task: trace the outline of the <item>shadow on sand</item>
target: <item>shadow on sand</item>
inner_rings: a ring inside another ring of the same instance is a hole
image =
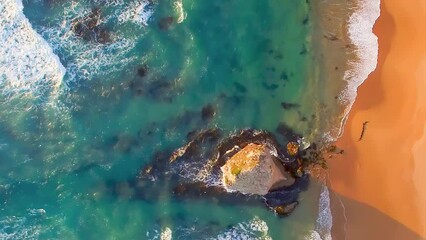
[[[331,208],[333,216],[333,224],[332,233],[333,239],[360,240],[358,239],[369,240],[377,240],[381,239],[392,240],[422,240],[422,237],[391,217],[368,205],[342,196],[334,192],[330,192]],[[343,202],[344,209],[342,206]]]

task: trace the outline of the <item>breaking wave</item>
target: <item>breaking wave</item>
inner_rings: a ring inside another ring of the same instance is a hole
[[[253,219],[247,221],[241,222],[227,229],[215,236],[206,236],[206,231],[203,227],[197,228],[193,226],[189,227],[182,227],[182,226],[174,228],[173,230],[168,227],[164,227],[159,230],[153,230],[146,233],[146,238],[153,240],[161,240],[172,239],[172,235],[177,237],[175,239],[196,239],[219,240],[231,240],[235,239],[242,240],[269,240],[273,239],[268,235],[269,228],[266,222],[255,216]]]
[[[269,228],[265,221],[262,220],[256,217],[251,220],[247,222],[240,223],[228,230],[220,234],[216,237],[209,240],[228,240],[232,239],[249,240],[271,240],[272,238],[268,236],[268,232]]]
[[[343,92],[339,95],[339,99],[346,107],[344,111],[344,117],[340,125],[339,136],[343,135],[343,128],[357,95],[357,88],[367,79],[368,75],[376,69],[378,57],[378,39],[372,30],[376,20],[377,20],[380,15],[380,0],[360,0],[358,4],[358,9],[353,13],[349,19],[348,34],[352,43],[355,47],[354,52],[356,55],[356,59],[348,62],[349,70],[346,71],[344,75],[344,80],[348,83]]]
[[[139,58],[130,52],[134,49],[140,35],[124,32],[120,26],[124,24],[134,24],[129,28],[139,30],[147,25],[153,13],[154,5],[148,0],[140,1],[109,0],[107,1],[94,1],[94,3],[102,6],[100,23],[108,27],[111,41],[107,43],[102,43],[87,41],[76,36],[72,29],[72,23],[87,16],[92,12],[91,4],[76,4],[73,2],[65,2],[61,8],[60,12],[52,16],[50,20],[51,24],[39,26],[35,29],[50,43],[55,52],[61,53],[60,57],[63,59],[67,69],[66,83],[68,84],[81,80],[89,80],[93,78],[105,76],[122,70],[124,66],[135,61]]]
[[[61,63],[57,55],[55,55],[49,45],[32,27],[30,23],[23,13],[23,5],[21,0],[4,0],[0,2],[0,68],[0,86],[2,98],[11,99],[23,96],[37,99],[56,92],[60,86],[65,73],[65,68]]]
[[[316,221],[315,229],[309,233],[309,235],[305,237],[305,240],[330,240],[332,239],[331,235],[332,223],[332,215],[330,205],[330,200],[328,187],[324,185],[322,191],[320,195],[319,204],[319,210],[318,217]]]

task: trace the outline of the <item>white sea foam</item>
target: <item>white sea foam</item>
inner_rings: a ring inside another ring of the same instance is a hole
[[[171,240],[172,238],[172,231],[169,227],[165,227],[162,231],[160,236],[160,240]]]
[[[247,222],[240,223],[228,230],[227,230],[216,237],[211,239],[212,240],[216,239],[219,240],[231,240],[235,239],[244,240],[267,240],[272,239],[268,234],[269,229],[267,223],[259,218],[256,217],[251,220]]]
[[[8,216],[0,219],[0,239],[38,239],[42,228],[38,225],[34,225],[30,224],[28,220],[24,217]]]
[[[256,215],[253,219],[235,224],[234,226],[220,232],[218,235],[214,234],[211,236],[206,235],[206,228],[202,227],[190,226],[177,226],[173,228],[173,230],[167,227],[164,227],[160,229],[153,229],[149,231],[145,235],[147,239],[156,240],[169,239],[173,239],[172,235],[176,235],[178,239],[201,239],[201,238],[209,240],[236,240],[234,239],[243,240],[269,240],[273,239],[268,235],[269,228],[266,222],[259,218]]]
[[[111,35],[112,42],[107,44],[103,44],[92,42],[88,42],[76,36],[72,31],[72,22],[89,14],[92,9],[86,8],[74,8],[70,6],[64,8],[64,12],[55,19],[56,25],[52,25],[48,27],[41,26],[37,29],[47,40],[56,51],[63,53],[66,60],[68,74],[67,79],[67,83],[77,80],[85,80],[102,75],[104,76],[122,69],[122,66],[134,60],[134,57],[125,57],[127,53],[133,49],[136,42],[132,39],[128,39],[115,35]]]
[[[318,218],[317,218],[315,230],[320,234],[323,240],[331,240],[332,219],[332,215],[330,205],[330,200],[328,187],[324,185],[322,191],[320,195],[319,204],[319,211]]]
[[[154,11],[153,10],[153,4],[148,1],[149,0],[145,0],[143,1],[134,1],[129,3],[124,9],[124,11],[120,12],[118,16],[118,19],[120,23],[128,22],[129,21],[137,24],[141,24],[145,26],[147,26],[150,19]]]
[[[187,15],[185,11],[184,10],[182,0],[176,0],[173,5],[175,10],[178,14],[178,16],[177,23],[181,23],[185,20]]]
[[[315,229],[310,232],[308,236],[305,237],[305,240],[330,240],[332,239],[331,235],[332,223],[332,215],[330,205],[330,200],[328,187],[324,185],[322,191],[320,195],[319,204],[319,210],[318,217],[316,221]]]
[[[380,15],[380,0],[359,0],[357,9],[350,18],[349,21],[348,33],[353,45],[355,46],[356,59],[349,62],[349,70],[346,71],[344,75],[344,80],[348,83],[343,92],[339,95],[339,99],[343,104],[347,106],[344,112],[344,117],[341,124],[338,136],[342,135],[345,122],[356,98],[358,88],[367,78],[370,73],[374,71],[377,65],[378,55],[378,39],[372,30],[375,22]]]
[[[13,98],[19,96],[27,96],[37,98],[56,91],[60,86],[65,73],[65,69],[46,41],[34,31],[30,23],[23,13],[23,6],[21,0],[2,0],[0,4],[0,86],[2,97]]]
[[[86,80],[108,75],[112,73],[120,71],[128,64],[137,60],[137,57],[129,53],[133,50],[140,35],[122,33],[120,28],[110,32],[111,42],[104,44],[94,42],[86,41],[76,36],[72,30],[72,23],[77,20],[83,18],[91,13],[91,5],[72,1],[67,1],[61,6],[62,12],[51,16],[51,24],[35,28],[50,44],[55,51],[60,52],[66,64],[67,72],[66,83],[82,80]],[[112,13],[106,14],[101,14],[100,23],[113,25],[127,23],[136,23],[136,26],[142,27],[147,25],[154,11],[154,5],[147,0],[135,0],[131,1],[117,0],[94,0],[94,3],[102,6],[102,12],[107,12],[112,10]]]

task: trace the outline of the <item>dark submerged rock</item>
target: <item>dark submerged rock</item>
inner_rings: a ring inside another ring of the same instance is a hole
[[[285,123],[284,122],[280,122],[276,129],[276,132],[282,136],[288,141],[296,141],[300,138],[302,137],[302,136],[298,134]]]
[[[304,55],[308,53],[308,52],[307,48],[305,44],[303,44],[302,49],[299,53],[300,55]]]
[[[237,82],[234,82],[234,86],[236,87],[237,91],[241,93],[245,93],[247,92],[247,88],[243,85]]]
[[[130,152],[132,148],[136,147],[138,145],[138,141],[132,136],[128,134],[120,134],[113,139],[115,139],[115,143],[113,147],[114,150],[122,153],[126,153]]]
[[[137,73],[139,77],[145,77],[147,75],[148,71],[148,66],[145,64],[142,65],[142,66],[137,69]]]
[[[296,201],[285,205],[278,206],[273,208],[274,212],[279,216],[283,217],[287,217],[288,216],[295,210],[299,203],[300,202]]]
[[[215,116],[216,112],[216,111],[212,104],[209,104],[204,107],[203,107],[201,112],[202,120],[205,121],[210,120]]]
[[[129,82],[129,88],[134,96],[140,97],[143,96],[153,100],[160,101],[164,101],[171,102],[176,94],[177,93],[174,82],[175,81],[167,79],[164,77],[154,77],[151,79],[147,79],[146,75],[148,72],[148,68],[143,66],[138,69],[138,76],[133,79],[133,80]]]
[[[164,30],[169,30],[172,25],[174,22],[174,18],[171,16],[167,17],[160,18],[159,22],[158,20],[158,25],[159,29]]]
[[[87,41],[95,42],[103,44],[111,42],[110,33],[105,27],[101,25],[101,9],[96,7],[92,9],[91,13],[86,16],[79,19],[73,20],[71,24],[71,29],[75,35]]]
[[[284,71],[283,70],[280,76],[280,79],[286,81],[289,79],[288,74]]]
[[[264,82],[262,84],[265,89],[270,90],[276,90],[279,86],[280,85],[274,84],[268,84]]]
[[[296,103],[282,102],[281,105],[283,109],[288,110],[300,107],[300,105]]]

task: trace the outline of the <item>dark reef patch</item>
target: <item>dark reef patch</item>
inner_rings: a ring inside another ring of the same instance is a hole
[[[283,102],[282,101],[281,105],[283,109],[288,110],[300,107],[300,104],[295,103]]]
[[[267,90],[275,90],[280,86],[277,84],[268,84],[264,82],[262,82],[263,87]]]
[[[203,107],[201,112],[202,120],[205,121],[211,120],[215,115],[216,113],[216,111],[213,105],[211,104],[207,104],[207,105]]]
[[[164,17],[159,19],[158,24],[158,28],[161,30],[169,30],[172,26],[175,20],[174,19],[172,16],[167,16],[169,17]]]
[[[86,16],[79,19],[74,19],[71,24],[71,29],[75,34],[77,36],[87,41],[95,42],[99,43],[104,44],[111,42],[110,33],[105,26],[101,24],[101,12],[100,8],[96,7],[91,9],[91,13]]]
[[[234,82],[234,85],[238,92],[242,93],[246,93],[247,92],[247,88],[243,85],[237,82]]]

